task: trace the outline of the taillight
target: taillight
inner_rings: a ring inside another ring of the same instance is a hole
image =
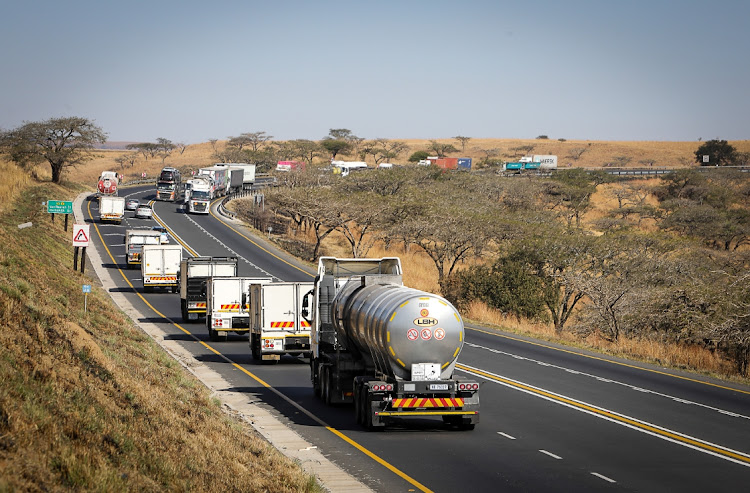
[[[380,391],[391,391],[393,390],[393,386],[392,384],[388,384],[382,383],[384,384],[375,384],[372,386],[372,390],[377,392]]]
[[[459,390],[463,391],[467,391],[478,390],[479,385],[476,383],[460,383],[458,387]]]

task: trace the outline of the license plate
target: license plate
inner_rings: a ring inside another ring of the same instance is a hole
[[[429,390],[448,390],[449,388],[449,384],[429,384]]]

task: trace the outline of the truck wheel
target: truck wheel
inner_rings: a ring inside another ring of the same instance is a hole
[[[144,286],[144,290],[146,293],[150,293],[153,292],[153,287],[149,286]]]
[[[177,287],[176,285],[171,287],[171,291],[173,294],[177,292]]]
[[[183,322],[187,322],[189,321],[189,317],[186,300],[181,300],[181,310],[182,318]]]
[[[260,346],[260,338],[258,334],[250,334],[250,340],[251,352],[253,359],[257,361],[261,361],[262,359],[261,351]]]
[[[326,405],[330,405],[330,384],[328,376],[329,375],[329,371],[328,367],[324,366],[320,369],[321,393],[321,397],[323,401]]]
[[[359,382],[355,381],[354,392],[354,397],[355,417],[357,424],[363,424],[363,414],[362,397],[362,393],[361,386]]]
[[[362,398],[361,397],[363,408],[362,410],[363,414],[363,423],[364,428],[368,431],[373,431],[374,429],[373,422],[372,407],[370,403],[370,397],[367,392],[364,392]]]
[[[311,373],[311,381],[314,391],[314,395],[319,398],[321,397],[321,392],[319,374],[319,366],[316,359],[311,359],[310,365]]]

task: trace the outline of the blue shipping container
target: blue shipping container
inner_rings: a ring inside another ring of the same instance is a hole
[[[528,163],[523,163],[524,165],[524,169],[533,170],[531,169],[535,170],[540,169],[541,163],[539,162],[526,162]]]
[[[508,170],[520,170],[524,167],[523,166],[524,163],[516,162],[510,162],[505,164],[505,169]]]
[[[470,170],[472,166],[472,159],[470,158],[458,158],[457,164],[458,168]]]

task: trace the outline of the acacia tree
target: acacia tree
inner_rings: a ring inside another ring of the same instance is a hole
[[[458,135],[459,136],[454,136],[453,138],[459,141],[461,145],[461,151],[464,152],[466,144],[471,140],[471,137],[469,137]]]
[[[696,162],[703,166],[732,166],[737,158],[737,150],[725,140],[720,140],[716,139],[704,142],[695,152],[695,158]],[[708,162],[703,162],[703,156],[709,156]]]
[[[52,170],[52,182],[60,183],[63,171],[68,168],[89,160],[93,158],[92,152],[96,144],[106,143],[107,136],[100,127],[96,126],[90,119],[79,117],[65,117],[63,118],[53,118],[39,122],[26,122],[20,127],[0,134],[0,149],[19,165],[24,168],[47,162]]]

